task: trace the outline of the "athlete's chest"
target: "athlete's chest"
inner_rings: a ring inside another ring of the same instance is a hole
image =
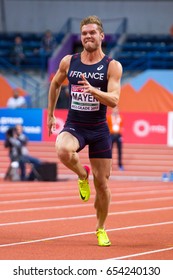
[[[91,85],[97,87],[102,87],[106,82],[107,84],[107,64],[106,66],[103,62],[97,63],[93,65],[86,65],[82,63],[79,61],[75,61],[71,63],[68,74],[68,78],[70,83],[73,84],[77,84],[80,79],[81,74],[84,74],[85,77]]]

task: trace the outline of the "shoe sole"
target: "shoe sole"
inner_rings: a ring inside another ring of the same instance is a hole
[[[107,243],[101,244],[98,243],[98,246],[103,247],[107,247],[111,246],[111,242]]]

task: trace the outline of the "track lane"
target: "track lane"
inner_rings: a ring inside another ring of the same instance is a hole
[[[113,245],[109,248],[101,248],[97,246],[94,230],[96,221],[93,207],[94,199],[94,189],[89,203],[82,203],[79,199],[75,181],[67,182],[50,183],[49,186],[35,181],[33,185],[25,183],[24,187],[20,184],[7,184],[6,188],[0,186],[3,191],[0,196],[1,239],[0,254],[0,259],[21,259],[21,257],[27,259],[97,259],[114,258],[119,256],[133,255],[137,254],[142,258],[141,254],[147,250],[153,251],[154,246],[156,250],[161,245],[170,247],[173,242],[172,236],[169,233],[173,231],[171,220],[172,216],[173,199],[172,194],[173,190],[170,183],[134,182],[119,182],[111,181],[112,199],[107,225],[107,230],[112,229],[109,234]],[[157,230],[159,243],[150,244],[146,246],[146,239]],[[172,249],[165,251],[157,252],[156,255],[162,258],[162,254],[166,255],[168,259],[172,256]],[[134,234],[139,236],[139,240],[134,240]],[[154,252],[147,255],[154,259]],[[165,228],[167,233],[168,241],[165,237]],[[45,239],[45,241],[31,242],[37,240]],[[129,243],[123,242],[126,238]],[[136,228],[130,229],[136,224]],[[26,243],[20,245],[21,241]],[[153,223],[153,226],[146,226]],[[44,220],[38,222],[34,220]],[[22,225],[17,223],[22,221]],[[128,245],[131,242],[133,246]],[[10,225],[6,223],[14,223]],[[67,236],[70,234],[74,236]]]

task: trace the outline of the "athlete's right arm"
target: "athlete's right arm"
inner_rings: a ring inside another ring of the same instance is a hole
[[[54,113],[55,107],[59,97],[61,89],[61,86],[63,82],[67,76],[68,71],[70,63],[71,57],[71,55],[66,55],[61,61],[59,65],[59,67],[56,73],[51,82],[48,95],[48,112],[47,123],[49,132],[49,136],[51,134],[51,130],[54,125],[55,127],[55,120]]]

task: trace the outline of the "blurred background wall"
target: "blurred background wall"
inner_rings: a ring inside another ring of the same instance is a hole
[[[75,0],[62,0],[64,1],[56,0],[0,0],[0,32],[41,32],[47,29],[51,30],[54,32],[58,32],[70,16],[72,17],[82,18],[91,14],[96,14],[103,19],[113,19],[119,17],[128,17],[128,33],[137,33],[158,34],[169,33],[170,28],[173,23],[173,19],[172,15],[173,11],[173,1],[161,1],[157,0],[153,1],[141,0],[132,1],[124,0],[119,1],[115,0],[100,1],[92,0],[87,1]]]

